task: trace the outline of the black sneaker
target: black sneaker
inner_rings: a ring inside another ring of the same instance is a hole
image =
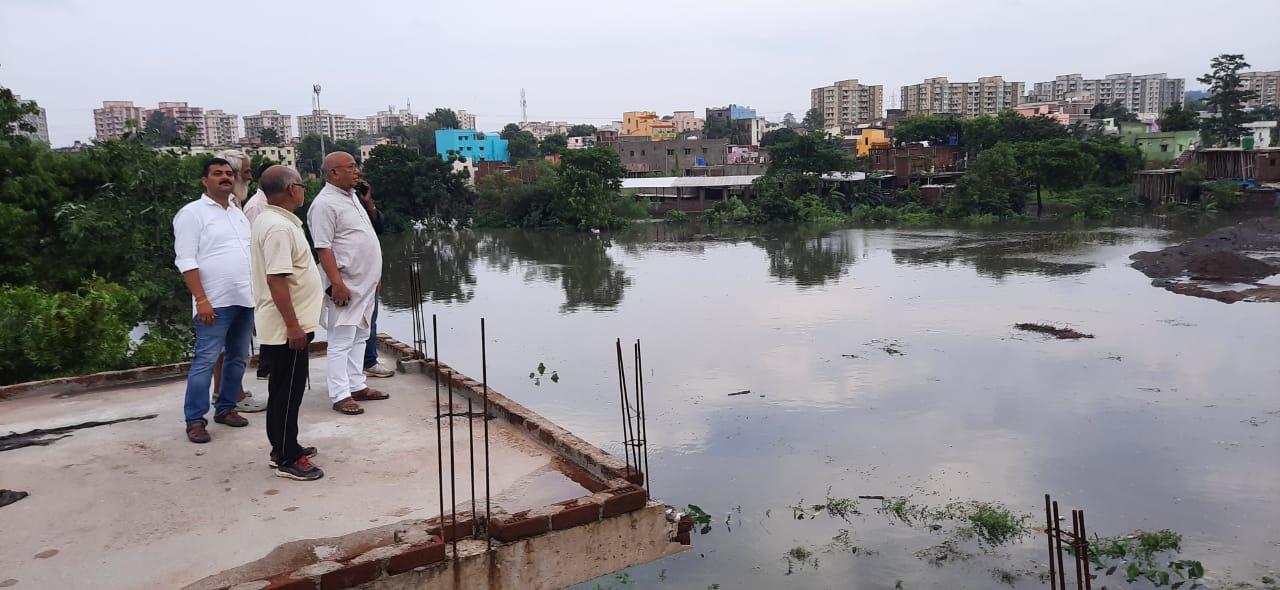
[[[291,464],[278,467],[275,474],[279,477],[303,481],[307,481],[316,480],[322,478],[324,474],[322,470],[312,464],[308,458],[304,456]]]
[[[302,450],[304,456],[308,458],[314,458],[318,453],[317,447],[304,447]],[[273,452],[269,459],[269,466],[272,468],[278,468],[279,464],[279,459]]]

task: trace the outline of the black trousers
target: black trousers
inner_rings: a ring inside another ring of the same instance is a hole
[[[266,427],[272,455],[280,459],[280,465],[291,464],[302,456],[302,448],[298,441],[298,413],[303,397],[309,370],[309,355],[307,350],[291,350],[287,343],[279,345],[260,345],[260,357],[268,361],[271,371],[268,386],[269,395],[266,414]],[[307,333],[308,344],[314,339],[314,333]]]

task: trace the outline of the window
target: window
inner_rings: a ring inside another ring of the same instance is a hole
[[[635,154],[634,150],[631,150],[629,155],[631,156],[629,157],[634,157],[635,155]]]
[[[667,154],[668,156],[672,156],[675,155],[675,150],[673,149],[667,149]]]
[[[704,147],[701,148],[701,153],[706,154],[708,153],[708,148]]]
[[[1160,149],[1161,152],[1168,152],[1168,147],[1170,147],[1166,144],[1161,144]]]
[[[684,150],[683,150],[685,155],[689,155],[692,153],[692,149],[690,148],[684,148]]]
[[[645,150],[641,150],[640,154],[642,157],[645,156]]]

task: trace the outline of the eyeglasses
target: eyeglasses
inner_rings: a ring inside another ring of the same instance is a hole
[[[304,183],[290,183],[287,188],[299,187],[305,190],[306,186]]]
[[[353,170],[359,170],[361,165],[353,163],[354,164],[335,166],[331,169],[336,169],[349,168]]]

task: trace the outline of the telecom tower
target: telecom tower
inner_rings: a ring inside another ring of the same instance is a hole
[[[522,113],[522,126],[527,126],[528,122],[527,115],[527,104],[525,90],[526,89],[522,88],[520,94],[520,105]]]
[[[325,153],[324,140],[324,128],[320,126],[319,114],[320,106],[320,100],[321,86],[318,84],[313,84],[313,91],[314,95],[313,102],[313,123],[319,128],[320,144],[320,149],[321,157],[323,157]]]

